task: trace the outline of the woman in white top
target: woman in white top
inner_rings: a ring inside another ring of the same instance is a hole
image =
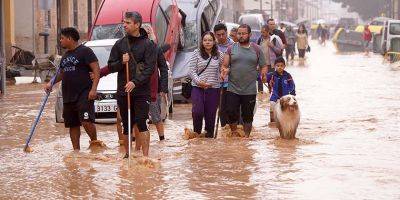
[[[193,87],[191,95],[192,103],[192,113],[194,132],[201,135],[203,120],[205,120],[205,137],[212,138],[214,134],[216,113],[218,107],[221,82],[219,78],[221,62],[223,58],[223,54],[218,50],[216,39],[212,32],[205,32],[202,36],[202,41],[199,49],[195,50],[192,55],[189,62],[190,72],[190,76],[192,80],[192,85]]]
[[[300,65],[304,65],[304,61],[306,50],[307,49],[309,44],[308,43],[308,36],[307,31],[305,28],[304,24],[301,24],[299,27],[298,31],[296,35],[297,41],[296,41],[299,54],[299,59]]]

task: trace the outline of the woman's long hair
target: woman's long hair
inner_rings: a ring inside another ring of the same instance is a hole
[[[208,31],[204,33],[203,34],[201,38],[200,51],[200,53],[201,57],[206,60],[207,58],[208,60],[209,56],[205,49],[204,45],[203,44],[203,40],[206,35],[210,35],[213,38],[214,44],[212,48],[211,55],[215,59],[219,59],[219,53],[216,40],[214,33]]]
[[[300,24],[299,28],[298,29],[298,33],[300,34],[305,33],[307,36],[308,34],[304,24]],[[303,31],[301,31],[301,28],[303,28]]]

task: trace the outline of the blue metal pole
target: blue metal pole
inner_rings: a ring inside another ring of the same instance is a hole
[[[46,94],[42,101],[39,112],[35,119],[35,120],[32,125],[30,131],[30,133],[26,141],[25,147],[24,148],[24,152],[29,146],[29,144],[34,134],[34,132],[42,114],[45,106],[47,102],[49,96],[51,92],[46,92]],[[51,89],[54,85],[58,74],[59,74],[60,70],[60,68],[58,68],[55,75],[54,76],[51,80]],[[53,64],[52,65],[56,67],[56,66],[53,62],[49,61]]]

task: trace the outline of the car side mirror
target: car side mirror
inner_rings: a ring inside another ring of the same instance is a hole
[[[160,47],[163,53],[167,52],[171,47],[169,44],[165,44]]]

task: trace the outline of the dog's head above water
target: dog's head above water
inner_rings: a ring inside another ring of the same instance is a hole
[[[288,110],[289,111],[294,111],[298,110],[298,104],[295,96],[291,95],[286,95],[282,97],[281,97],[279,101],[280,101],[281,110],[284,111]]]

